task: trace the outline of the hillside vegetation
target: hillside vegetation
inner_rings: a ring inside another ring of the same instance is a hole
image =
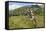
[[[9,29],[13,29],[20,28],[33,28],[44,27],[44,7],[41,7],[37,5],[31,5],[33,6],[28,5],[30,6],[24,6],[13,10],[9,11]],[[38,17],[34,19],[36,19],[36,23],[35,20],[31,20],[29,19],[31,18],[27,17],[27,13],[25,12],[27,12],[27,8],[31,9],[30,8],[35,12],[33,13],[37,14],[34,16]]]

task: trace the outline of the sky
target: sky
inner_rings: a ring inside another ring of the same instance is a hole
[[[13,10],[17,8],[18,8],[29,5],[36,5],[36,4],[28,3],[23,3],[13,2],[9,2],[9,10]],[[37,4],[38,5],[43,5],[41,4]]]
[[[15,9],[21,7],[29,5],[31,5],[31,2],[30,4],[28,3],[19,3],[13,2],[9,2],[9,10]]]

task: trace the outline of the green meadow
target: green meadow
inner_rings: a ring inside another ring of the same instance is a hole
[[[35,23],[34,19],[33,21],[29,20],[30,19],[25,17],[27,16],[12,16],[10,17],[9,18],[9,29],[21,28],[32,28],[40,27],[44,27],[44,17],[43,16],[39,16],[39,18],[35,19],[37,20],[35,25],[34,23]],[[35,26],[36,24],[36,27]]]

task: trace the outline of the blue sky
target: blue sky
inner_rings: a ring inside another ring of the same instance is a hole
[[[18,8],[29,5],[35,5],[37,4],[25,3],[21,3],[13,2],[9,2],[9,10],[13,10],[17,8]],[[42,4],[38,4],[36,5],[40,5]]]
[[[13,2],[9,2],[9,10],[11,10],[21,7],[29,5],[33,5],[30,3],[31,4],[27,3],[19,3]]]

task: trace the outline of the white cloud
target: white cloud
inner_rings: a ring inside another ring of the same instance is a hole
[[[36,3],[32,4],[33,5],[39,5],[39,6],[44,4],[34,4]]]
[[[20,7],[22,7],[14,4],[13,4],[11,5],[9,5],[9,10],[12,10]]]
[[[9,2],[9,10],[12,10],[23,6],[30,5],[37,5],[41,6],[43,4],[39,4],[31,3],[19,3],[13,2]]]

